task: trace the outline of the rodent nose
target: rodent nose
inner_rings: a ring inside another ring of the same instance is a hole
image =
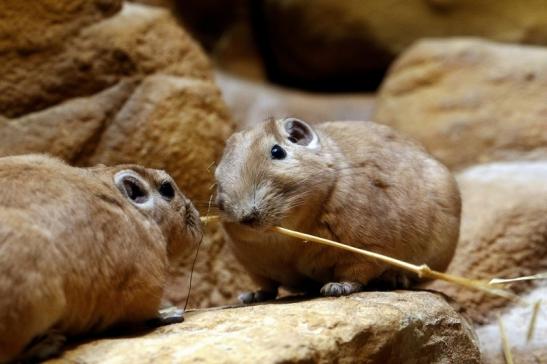
[[[225,210],[225,206],[224,199],[220,197],[217,197],[216,202],[216,204],[219,210],[223,211]]]
[[[252,226],[257,225],[259,221],[259,214],[257,210],[253,209],[251,212],[241,217],[239,221],[242,224]]]

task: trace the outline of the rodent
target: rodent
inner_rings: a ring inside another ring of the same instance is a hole
[[[168,264],[190,252],[202,235],[198,212],[192,204],[180,191],[170,176],[162,170],[147,169],[137,165],[99,166],[88,168],[72,167],[59,160],[41,154],[0,158],[0,364],[20,358],[29,351],[35,360],[51,356],[66,336],[99,331],[117,324],[134,323],[156,318],[166,281]],[[46,345],[29,348],[30,343],[42,337]]]
[[[293,291],[335,296],[345,295],[361,290],[372,281],[407,287],[416,277],[383,264],[346,251],[310,243],[306,244],[293,238],[269,231],[272,226],[281,226],[359,247],[417,264],[426,264],[434,270],[445,270],[453,256],[459,234],[461,200],[456,182],[446,167],[432,157],[416,142],[383,125],[365,121],[324,122],[313,126],[294,117],[267,121],[252,128],[235,133],[228,139],[224,153],[215,172],[217,186],[216,203],[222,214],[223,226],[234,254],[261,289],[242,294],[239,299],[244,302],[256,302],[276,298],[280,285]]]

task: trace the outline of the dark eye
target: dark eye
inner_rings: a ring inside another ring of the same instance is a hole
[[[286,156],[286,152],[282,147],[278,145],[274,145],[271,150],[271,153],[272,159],[284,159]]]
[[[158,189],[159,193],[164,197],[170,200],[171,199],[174,197],[175,193],[175,191],[171,183],[167,181],[163,181],[165,182],[162,182]]]

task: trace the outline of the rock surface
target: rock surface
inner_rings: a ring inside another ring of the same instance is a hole
[[[547,159],[547,71],[547,49],[537,47],[506,45],[471,39],[455,39],[451,40],[428,40],[420,41],[401,56],[392,67],[380,90],[374,120],[391,125],[421,141],[429,151],[452,169],[459,169],[476,163],[499,160]]]
[[[530,340],[526,340],[533,310],[531,306],[514,306],[502,314],[501,317],[510,346],[513,359],[515,363],[524,364],[543,364],[547,363],[547,317],[546,312],[547,282],[540,282],[538,286],[529,293],[522,296],[524,301],[531,304],[541,299],[543,303],[538,314],[534,332]],[[484,364],[506,364],[502,349],[502,342],[500,334],[499,323],[495,321],[491,323],[477,328]]]
[[[73,164],[82,165],[100,163],[111,164],[134,162],[168,170],[192,199],[207,200],[212,177],[206,168],[221,154],[224,141],[233,128],[228,113],[214,82],[208,60],[202,51],[169,14],[168,10],[126,3],[118,13],[119,3],[106,0],[90,2],[59,3],[43,0],[32,3],[43,12],[33,12],[24,6],[12,6],[14,18],[21,12],[27,17],[41,18],[44,11],[50,17],[36,22],[37,26],[49,19],[57,19],[59,31],[31,32],[27,35],[32,46],[13,38],[0,55],[0,155],[34,152],[46,152],[63,158]],[[36,26],[29,20],[18,26]]]
[[[218,224],[211,224],[206,230],[195,265],[190,294],[188,301],[188,308],[204,308],[228,304],[238,303],[238,295],[242,292],[259,289],[241,265],[236,260],[227,244]],[[174,304],[184,307],[188,294],[189,283],[190,265],[186,264],[172,267],[172,278],[167,287],[166,297]]]
[[[120,9],[123,0],[43,0],[33,1],[3,0],[0,16],[0,54],[14,50],[26,52],[30,52],[48,47],[68,37],[82,27],[110,16]]]
[[[265,63],[270,77],[276,82],[311,89],[363,90],[367,87],[376,87],[389,64],[397,55],[416,40],[426,37],[474,36],[505,42],[547,45],[547,8],[542,0],[528,0],[519,4],[509,0],[490,2],[478,2],[459,0],[368,0],[317,0],[312,3],[304,0],[257,0],[253,1],[231,0],[134,0],[147,2],[168,3],[174,11],[210,51],[217,63],[241,74],[250,74],[238,65],[257,68],[256,63]]]
[[[102,339],[81,345],[66,351],[60,359],[50,360],[49,364],[72,363],[116,363],[139,362],[169,363],[173,362],[228,363],[332,362],[391,363],[480,363],[476,336],[468,323],[451,308],[441,296],[425,292],[409,292],[399,291],[386,293],[371,292],[340,298],[326,298],[294,303],[282,302],[245,307],[188,312],[185,323],[163,327],[145,335],[125,338]]]
[[[466,170],[457,176],[463,202],[460,238],[455,256],[448,269],[449,273],[477,279],[510,278],[529,275],[547,271],[547,161],[540,162],[501,162],[475,166]],[[479,291],[465,289],[442,282],[434,282],[428,288],[440,290],[460,303],[470,317],[476,322],[483,323],[494,318],[499,310],[508,306],[509,302],[504,299],[487,295]],[[522,293],[530,289],[535,285],[527,282],[512,285],[513,292]]]

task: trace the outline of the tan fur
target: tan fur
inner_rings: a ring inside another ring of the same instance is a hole
[[[50,329],[54,329],[69,335],[104,329],[114,324],[140,321],[155,317],[162,297],[168,261],[189,251],[200,235],[199,218],[195,209],[175,185],[175,197],[169,202],[154,194],[154,208],[147,210],[139,209],[115,186],[113,176],[119,171],[130,170],[138,173],[155,190],[162,181],[171,179],[165,172],[129,165],[110,167],[99,166],[87,169],[71,167],[58,160],[43,156],[32,155],[0,158],[0,363],[9,360],[19,353],[32,338]]]
[[[292,143],[278,133],[271,133],[272,127],[282,128],[283,120],[272,120],[254,128],[237,133],[229,139],[224,155],[217,169],[218,200],[225,213],[224,227],[236,256],[264,291],[276,291],[279,285],[298,290],[309,290],[316,285],[344,281],[366,283],[375,278],[390,278],[398,275],[386,266],[350,253],[327,247],[303,243],[294,239],[266,231],[268,227],[279,225],[367,249],[418,264],[424,263],[437,270],[444,270],[451,259],[458,239],[461,203],[457,185],[448,170],[424,151],[420,146],[387,127],[370,122],[329,122],[316,125],[314,129],[319,138],[320,149],[312,150]],[[258,207],[260,223],[252,228],[238,223],[244,210],[253,203]],[[289,155],[285,160],[271,160],[270,151],[274,143],[283,146]]]

